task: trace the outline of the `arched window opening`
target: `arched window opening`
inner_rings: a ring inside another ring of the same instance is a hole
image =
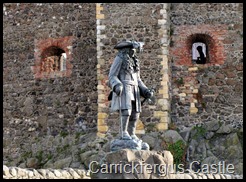
[[[192,44],[192,62],[198,64],[205,64],[206,62],[206,55],[207,51],[205,50],[207,50],[206,46],[207,48],[206,44],[205,44],[201,42],[196,42]]]
[[[59,71],[63,71],[66,70],[66,59],[67,57],[65,51],[61,49],[60,48],[55,46],[51,46],[44,50],[42,54],[41,55],[41,60],[42,58],[41,65],[41,72],[45,72],[47,73]]]
[[[210,63],[211,51],[211,50],[214,46],[213,40],[212,39],[209,35],[205,34],[201,34],[197,33],[199,34],[193,34],[188,37],[187,42],[188,47],[190,47],[191,62],[194,64],[205,64]]]

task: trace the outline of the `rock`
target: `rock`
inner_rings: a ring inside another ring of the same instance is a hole
[[[67,158],[59,160],[54,163],[54,168],[57,169],[61,169],[67,167],[69,167],[71,162],[72,162],[72,157],[67,157]]]
[[[164,172],[164,171],[158,170],[158,166],[168,166],[166,165],[172,166],[173,162],[173,157],[169,151],[165,151],[159,152],[155,151],[139,150],[124,149],[119,151],[111,152],[107,153],[104,157],[100,162],[98,167],[99,172],[92,171],[92,178],[109,179],[142,179],[159,178],[164,179],[171,178],[171,175],[169,173],[164,175]],[[113,169],[107,173],[102,173],[102,169],[105,168],[105,164],[109,169]],[[125,168],[126,172],[120,172]],[[170,170],[165,170],[166,171]]]
[[[205,139],[209,139],[213,137],[215,133],[211,131],[212,132],[206,132],[205,135]]]
[[[193,128],[186,128],[186,129],[180,132],[179,133],[186,143],[187,142],[188,142],[190,135],[191,129]]]
[[[190,158],[193,158],[195,153],[195,150],[198,145],[198,142],[196,140],[192,139],[187,150],[188,150],[187,153],[187,161],[190,161]]]
[[[80,179],[81,178],[79,174],[78,176],[78,173],[71,168],[68,168],[67,170],[71,175],[72,177],[73,175],[73,179]]]
[[[191,175],[185,173],[184,176],[183,180],[184,179],[193,179],[191,176]]]
[[[17,167],[22,168],[26,168],[27,167],[25,162],[22,163]]]
[[[181,174],[175,174],[175,179],[184,179],[184,174],[180,173]]]
[[[37,122],[41,125],[39,126],[43,126],[41,127],[43,128],[47,127],[47,116],[40,116],[37,118]]]
[[[148,135],[146,135],[142,137],[142,140],[147,143],[149,144],[150,149],[153,149],[156,144],[156,138],[153,137]]]
[[[192,178],[193,179],[199,179],[199,172],[198,174],[193,172],[194,171],[190,171],[189,174]],[[201,179],[203,178],[201,177],[200,175]]]
[[[208,178],[205,174],[201,174],[203,180],[204,179],[208,179]]]
[[[207,165],[211,166],[213,164],[218,164],[219,163],[219,159],[217,157],[213,156],[210,156],[206,158],[202,161],[202,165]],[[202,171],[206,173],[210,171]]]
[[[225,174],[220,174],[221,179],[225,179],[227,178],[223,175]]]
[[[214,155],[210,150],[207,150],[207,157],[211,156],[215,156]]]
[[[87,159],[92,155],[98,153],[96,150],[92,150],[90,151],[90,150],[83,153],[80,154],[80,158],[82,163],[84,163],[86,160]]]
[[[214,179],[221,179],[221,178],[220,174],[214,174]]]
[[[231,129],[229,125],[225,125],[224,122],[221,127],[216,131],[216,133],[223,134],[227,134],[231,132]]]
[[[54,173],[48,170],[46,173],[47,178],[50,179],[57,179],[57,178]]]
[[[3,175],[8,176],[10,175],[9,170],[9,168],[5,165],[3,165]]]
[[[57,178],[61,178],[62,176],[61,172],[60,171],[60,170],[55,169],[53,172]]]
[[[177,131],[173,130],[168,130],[166,131],[160,136],[163,137],[164,140],[169,143],[174,143],[180,140],[182,140],[185,144],[186,142],[184,140]]]
[[[207,175],[207,179],[214,179],[213,175],[208,173],[209,174],[205,174]]]
[[[59,172],[61,172],[63,179],[73,179],[72,175],[68,172],[66,170],[62,170]]]
[[[232,179],[232,176],[228,174],[224,174],[225,178],[228,179]]]
[[[50,160],[49,160],[44,164],[43,168],[53,168],[54,167],[54,163],[52,159]]]
[[[28,178],[31,178],[31,180],[34,176],[34,174],[32,170],[27,170],[27,174]]]
[[[79,168],[79,167],[81,164],[81,162],[72,162],[70,166],[68,167],[75,168]]]
[[[19,167],[16,169],[17,171],[18,176],[23,177],[27,175],[27,174],[26,170],[23,169]]]
[[[235,177],[234,175],[235,179],[243,179],[243,175],[235,175]]]
[[[153,138],[158,138],[159,132],[151,132],[150,131],[149,136],[155,137]]]
[[[238,174],[243,175],[243,163],[241,162],[235,165],[235,173]]]
[[[239,158],[243,158],[243,151],[241,145],[232,145],[234,146],[229,146],[226,150],[224,156],[226,156],[226,159],[233,160],[233,161]]]
[[[33,173],[35,177],[35,179],[41,179],[42,177],[37,170],[33,169]]]
[[[22,110],[21,111],[25,113],[27,116],[31,116],[33,112],[33,108],[34,110],[33,105],[33,98],[29,97],[27,97],[24,103],[24,107],[20,109]]]
[[[37,168],[38,166],[38,159],[34,158],[29,158],[28,160],[27,158],[26,166],[29,168]]]
[[[206,145],[205,142],[200,142],[197,147],[197,153],[198,151],[200,155],[201,153],[203,158],[205,158],[207,155]]]
[[[37,169],[37,170],[40,174],[42,177],[46,179],[47,178],[46,175],[46,171],[48,170],[42,169]]]
[[[218,121],[213,121],[215,120],[205,123],[204,129],[205,128],[209,131],[215,131],[219,129],[220,125]]]
[[[226,138],[226,142],[225,140],[226,147],[228,147],[234,145],[240,144],[239,137],[238,139],[237,133],[233,133],[229,134]]]
[[[101,160],[102,156],[98,154],[94,154],[92,155],[85,160],[84,163],[84,164],[86,168],[89,168],[90,163],[93,161],[98,161],[99,162]]]
[[[15,167],[9,167],[9,171],[12,176],[16,177],[17,176],[17,172]]]

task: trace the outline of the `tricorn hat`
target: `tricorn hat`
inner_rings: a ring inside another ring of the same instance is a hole
[[[133,48],[134,47],[132,42],[130,41],[123,41],[119,43],[113,48],[116,49],[129,48]]]

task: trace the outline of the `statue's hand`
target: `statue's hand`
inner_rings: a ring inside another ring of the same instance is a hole
[[[153,91],[152,91],[148,89],[145,91],[145,98],[149,98],[153,97],[154,94]]]
[[[114,92],[119,96],[121,96],[123,89],[123,88],[122,84],[117,84],[114,88]]]

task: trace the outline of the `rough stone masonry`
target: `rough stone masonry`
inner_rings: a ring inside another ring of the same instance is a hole
[[[182,133],[193,126],[209,123],[217,123],[241,131],[243,124],[243,9],[243,3],[134,3],[128,4],[120,3],[3,3],[3,162],[8,166],[25,166],[27,157],[35,158],[44,165],[44,157],[55,158],[43,149],[49,146],[55,152],[67,151],[75,142],[71,144],[64,138],[69,137],[75,140],[85,133],[96,132],[100,138],[110,134],[115,135],[117,128],[118,115],[109,113],[109,103],[106,98],[110,91],[107,85],[109,67],[116,53],[113,47],[118,41],[125,39],[134,39],[145,43],[144,52],[139,58],[141,62],[141,77],[146,84],[155,89],[157,101],[155,105],[144,105],[142,114],[137,127],[139,135],[147,136],[152,132],[158,132],[175,128]],[[67,57],[65,70],[58,70],[52,73],[42,72],[41,65],[47,56],[56,56],[60,53],[65,53]],[[204,65],[192,64],[191,46],[197,42],[203,42],[207,47],[207,56],[208,62]],[[58,159],[71,159],[68,152]],[[77,149],[72,158],[77,162]],[[62,144],[63,148],[57,148]]]

